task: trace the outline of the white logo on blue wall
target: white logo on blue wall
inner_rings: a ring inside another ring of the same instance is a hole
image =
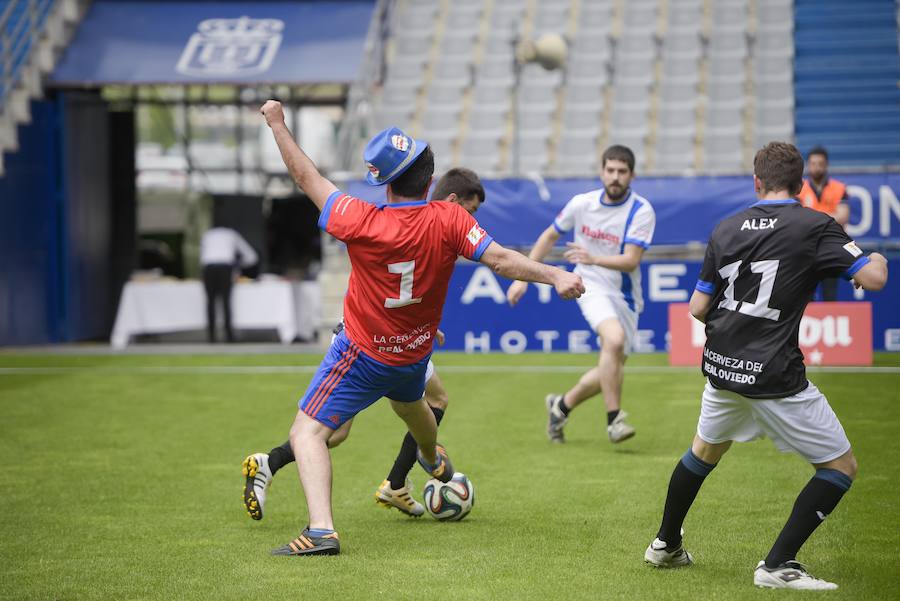
[[[190,38],[176,67],[176,71],[186,75],[209,78],[227,76],[237,76],[263,73],[269,69],[281,44],[284,21],[277,19],[255,19],[245,16],[235,19],[208,19],[199,23],[197,30]]]

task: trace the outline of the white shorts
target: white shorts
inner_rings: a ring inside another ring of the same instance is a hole
[[[624,351],[626,355],[631,353],[636,338],[638,314],[630,309],[624,299],[619,296],[589,290],[576,300],[585,319],[590,326],[593,332],[597,333],[599,324],[606,320],[613,318],[618,320],[625,333],[625,347]]]
[[[712,444],[728,441],[747,442],[767,435],[781,452],[795,451],[812,464],[824,463],[839,457],[848,451],[851,446],[842,426],[824,395],[810,382],[806,389],[793,396],[776,399],[751,399],[730,391],[718,389],[707,382],[702,397],[701,412],[697,429],[697,433],[701,439]]]

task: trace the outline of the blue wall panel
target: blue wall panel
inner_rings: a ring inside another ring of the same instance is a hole
[[[57,124],[57,109],[51,101],[32,102],[32,123],[19,129],[20,150],[5,156],[5,175],[0,178],[0,344],[28,344],[52,342],[59,339],[59,250],[58,171],[55,159],[58,153]]]

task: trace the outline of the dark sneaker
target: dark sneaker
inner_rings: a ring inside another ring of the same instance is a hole
[[[567,416],[561,412],[560,405],[563,400],[563,396],[556,394],[550,394],[545,397],[545,404],[547,409],[548,417],[547,433],[551,442],[558,443],[565,443],[563,429],[567,422]]]
[[[309,535],[309,528],[305,528],[298,537],[286,544],[271,551],[273,555],[295,556],[304,555],[337,555],[340,551],[340,544],[337,532],[318,537]]]
[[[268,464],[268,455],[264,453],[256,453],[245,458],[242,463],[242,472],[245,477],[242,502],[244,508],[250,517],[255,520],[262,520],[267,490],[271,482],[272,474]]]
[[[438,461],[437,465],[430,465],[417,449],[417,460],[421,467],[434,478],[439,480],[444,483],[448,482],[453,478],[454,470],[446,451],[442,445],[436,444],[436,450],[438,457]]]
[[[754,573],[754,584],[761,588],[782,588],[800,590],[836,590],[838,585],[815,577],[809,573],[807,568],[799,562],[791,560],[783,563],[775,568],[767,568],[764,561],[760,561]]]

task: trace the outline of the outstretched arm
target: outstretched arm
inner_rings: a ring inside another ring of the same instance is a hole
[[[528,258],[534,261],[541,262],[549,253],[560,237],[560,234],[552,224],[542,232],[528,256]]]
[[[578,264],[594,265],[629,273],[635,270],[640,263],[644,252],[644,248],[635,244],[627,243],[625,244],[623,253],[618,255],[602,256],[590,255],[587,250],[573,243],[567,243],[569,248],[565,253],[566,259],[573,263]]]
[[[292,134],[284,122],[284,116],[281,103],[270,99],[260,109],[270,127],[284,162],[297,186],[308,196],[321,212],[330,195],[338,189],[335,185],[320,174],[316,166],[296,143]]]
[[[552,224],[541,234],[532,249],[528,258],[533,261],[537,262],[541,262],[552,249],[559,238],[560,234]],[[517,280],[507,289],[507,299],[512,306],[515,306],[524,294],[527,288],[527,281],[520,281],[526,278],[512,278]]]
[[[517,252],[505,248],[495,242],[491,243],[480,258],[480,262],[488,266],[495,272],[510,279],[544,283],[553,285],[561,298],[566,299],[578,298],[584,293],[585,289],[580,277],[564,270],[529,259]]]

